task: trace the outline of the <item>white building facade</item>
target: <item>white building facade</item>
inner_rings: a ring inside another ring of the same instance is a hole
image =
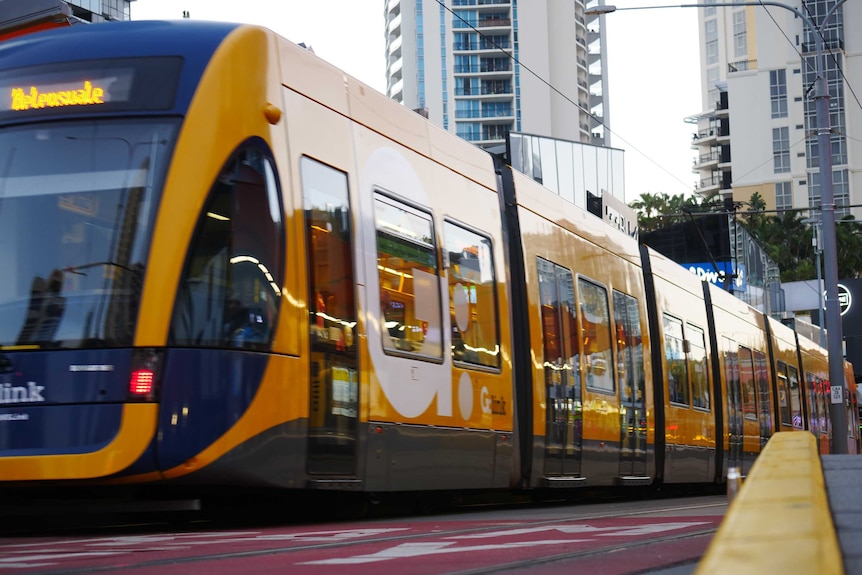
[[[604,63],[605,41],[601,28],[604,16],[585,15],[587,5],[598,4],[600,0],[531,0],[527,2],[511,0],[386,0],[387,95],[406,106],[424,114],[435,123],[478,145],[488,148],[503,144],[509,132],[529,133],[559,139],[609,146],[606,67]]]
[[[696,151],[694,170],[698,175],[697,191],[703,195],[717,193],[745,203],[758,192],[770,210],[813,208],[811,212],[802,212],[803,217],[819,218],[821,198],[814,92],[813,87],[816,74],[814,31],[790,10],[773,6],[712,7],[707,0],[699,10],[702,96],[703,113],[691,120],[698,122],[691,145]],[[837,9],[823,25],[823,19],[837,0],[805,0],[789,4],[804,13],[823,33],[824,68],[830,91],[831,146],[836,219],[849,214],[862,217],[862,208],[851,207],[862,203],[862,141],[853,134],[862,134],[862,106],[852,88],[862,85],[862,35],[847,33],[862,23],[862,4],[850,0]]]

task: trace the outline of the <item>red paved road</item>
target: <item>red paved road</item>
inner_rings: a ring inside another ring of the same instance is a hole
[[[402,520],[346,525],[303,526],[227,532],[171,533],[123,537],[61,538],[7,540],[0,545],[0,572],[27,574],[98,570],[104,572],[132,572],[143,575],[173,572],[213,575],[241,573],[257,574],[282,573],[317,575],[368,574],[381,575],[429,575],[501,567],[510,572],[528,572],[537,575],[560,569],[559,560],[585,567],[591,564],[603,573],[624,573],[701,556],[710,537],[689,537],[662,544],[661,540],[716,529],[721,516],[685,516],[673,517],[603,518],[565,521],[553,520],[448,520],[439,522]],[[594,555],[597,550],[615,548],[613,555]]]

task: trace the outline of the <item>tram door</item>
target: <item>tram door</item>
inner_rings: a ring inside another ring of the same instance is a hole
[[[301,164],[307,251],[310,358],[308,445],[307,467],[310,474],[338,475],[356,475],[358,416],[358,373],[357,344],[354,330],[357,322],[350,210],[347,174],[304,157]]]
[[[736,343],[726,338],[722,338],[724,350],[724,366],[727,385],[727,410],[729,445],[727,455],[727,462],[728,468],[735,467],[742,469],[743,425],[743,418],[742,395],[740,377],[738,347]]]
[[[617,360],[617,374],[620,387],[620,420],[621,426],[620,477],[646,477],[647,429],[647,415],[644,400],[646,396],[642,341],[640,327],[640,315],[636,300],[628,295],[614,290],[614,311],[616,330]]]
[[[580,383],[579,360],[580,350],[577,324],[573,277],[570,271],[545,260],[538,259],[538,270],[543,338],[546,410],[546,427],[544,476],[579,477],[581,470],[582,438],[582,393]]]

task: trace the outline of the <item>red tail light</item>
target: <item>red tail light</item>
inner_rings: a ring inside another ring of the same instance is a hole
[[[132,396],[145,396],[152,393],[155,376],[154,371],[147,369],[140,369],[132,372],[130,382],[130,386],[129,391]]]
[[[133,351],[130,369],[128,400],[136,402],[156,401],[160,393],[162,364],[164,363],[164,349],[142,348]]]

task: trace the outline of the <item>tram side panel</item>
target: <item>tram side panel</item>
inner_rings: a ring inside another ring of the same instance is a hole
[[[663,401],[656,408],[663,411],[658,421],[663,422],[663,429],[656,430],[663,435],[664,446],[663,479],[665,483],[711,482],[715,476],[716,464],[716,402],[721,400],[714,396],[711,369],[711,341],[701,282],[698,278],[676,263],[655,252],[649,252],[650,267],[655,288],[655,304],[656,308],[653,341],[658,350],[662,380],[655,385],[661,385]]]
[[[512,174],[517,193],[527,291],[534,405],[531,485],[539,487],[575,487],[581,485],[643,484],[653,481],[653,438],[649,356],[643,351],[649,347],[644,291],[635,241],[607,227],[605,223],[518,173]]]
[[[416,490],[509,487],[513,468],[513,397],[511,385],[507,297],[499,209],[491,157],[452,135],[444,134],[417,115],[348,78],[346,112],[351,114],[349,133],[345,135],[357,156],[348,179],[357,293],[358,390],[359,460],[364,463],[363,488],[370,490]],[[318,118],[340,115],[314,102],[316,86],[301,87],[308,95],[285,91],[301,112],[289,129],[294,160],[299,164],[305,202],[309,193],[305,167],[332,164],[324,142],[313,150],[301,146],[320,129]],[[305,323],[311,334],[312,356],[320,316],[331,316],[328,294],[318,299],[328,275],[309,267],[309,319]],[[316,259],[324,263],[327,257],[316,248],[326,237],[326,222],[307,222],[306,249],[318,250]],[[340,407],[325,386],[321,395],[324,419]],[[313,410],[309,424],[310,439],[332,431],[318,424]],[[327,479],[325,469],[313,473],[312,481],[324,486]],[[306,205],[305,214],[322,212],[322,201],[317,208]],[[337,349],[327,358],[336,363]]]

